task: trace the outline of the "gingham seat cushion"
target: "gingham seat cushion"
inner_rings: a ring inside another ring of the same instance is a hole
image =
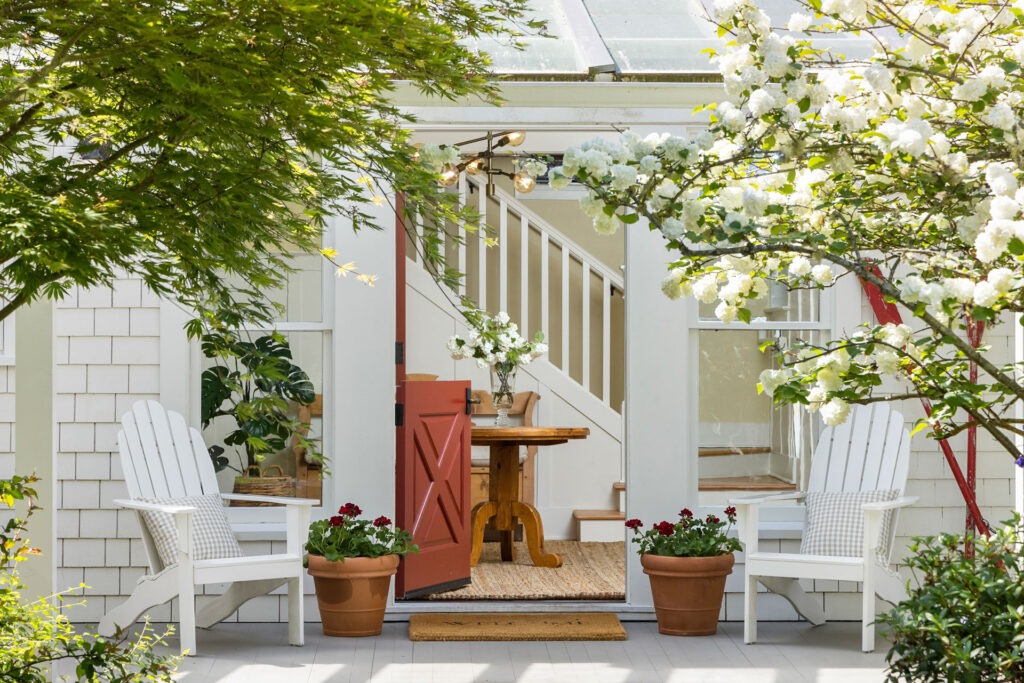
[[[899,492],[895,490],[875,490],[859,492],[808,492],[806,499],[806,522],[800,552],[806,554],[851,557],[860,557],[862,553],[864,522],[863,504],[868,503],[892,501],[897,498]],[[885,561],[889,555],[890,529],[892,522],[892,511],[886,511],[883,516],[880,545],[876,550],[878,557]]]
[[[231,530],[223,505],[221,497],[217,494],[176,498],[142,499],[146,502],[170,505],[178,505],[196,507],[192,520],[192,534],[193,560],[201,560],[237,557],[243,554],[239,545]],[[178,558],[176,526],[172,514],[156,511],[141,511],[142,518],[154,542],[158,554],[165,567],[176,563]]]

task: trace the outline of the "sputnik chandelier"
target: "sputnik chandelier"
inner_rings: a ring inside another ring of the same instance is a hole
[[[440,176],[440,183],[447,187],[455,185],[463,172],[471,176],[486,174],[486,190],[488,195],[494,194],[494,176],[502,176],[510,178],[516,190],[521,193],[528,193],[536,187],[536,177],[546,171],[546,165],[542,162],[528,157],[523,163],[519,161],[520,155],[516,153],[499,151],[503,148],[519,147],[526,138],[525,132],[512,130],[497,133],[489,132],[485,135],[456,143],[450,147],[458,148],[480,142],[486,142],[486,148],[480,152],[461,154],[459,162],[444,164]],[[494,161],[500,157],[514,160],[514,171],[509,171],[495,166]]]

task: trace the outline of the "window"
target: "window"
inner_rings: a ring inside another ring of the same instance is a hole
[[[283,308],[273,329],[283,337],[291,352],[291,364],[301,369],[309,377],[320,408],[311,415],[308,438],[315,441],[324,457],[329,462],[331,454],[330,423],[322,419],[323,406],[331,403],[331,392],[328,381],[331,361],[333,266],[318,254],[295,254],[293,259],[294,271],[288,274],[286,284],[280,289],[268,293],[268,298]],[[273,481],[236,485],[236,477],[244,474],[249,460],[242,445],[225,444],[225,437],[236,429],[236,422],[232,416],[222,416],[214,419],[203,432],[207,446],[218,447],[218,480],[222,491],[267,492],[277,495],[295,495],[322,500],[321,468],[316,461],[295,452],[290,438],[284,448],[277,449],[261,458],[260,467],[263,477],[278,478]],[[248,328],[237,331],[238,340],[254,342],[270,334],[271,330],[260,328]],[[200,354],[200,373],[217,364],[230,366],[232,361],[209,359]],[[292,403],[288,416],[304,417],[297,403]]]
[[[774,367],[774,354],[759,351],[763,341],[771,340],[784,349],[799,340],[818,344],[826,339],[831,326],[831,291],[799,290],[789,292],[777,284],[768,298],[752,309],[752,324],[723,324],[713,315],[714,305],[700,305],[693,325],[696,344],[698,462],[700,501],[701,505],[718,506],[737,495],[802,489],[818,430],[818,419],[800,407],[774,406],[767,395],[757,395],[756,384],[761,371]]]

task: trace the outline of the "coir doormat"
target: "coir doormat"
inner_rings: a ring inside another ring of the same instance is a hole
[[[616,615],[607,613],[422,613],[411,615],[409,623],[409,640],[414,641],[581,641],[626,640],[626,632]]]

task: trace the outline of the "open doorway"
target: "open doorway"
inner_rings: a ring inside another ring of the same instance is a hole
[[[529,418],[517,414],[516,423],[543,426],[586,426],[590,435],[579,443],[523,448],[517,476],[518,496],[538,508],[544,527],[544,550],[562,556],[561,567],[535,566],[520,527],[512,544],[513,559],[502,560],[501,541],[488,531],[469,585],[414,597],[432,601],[624,601],[626,553],[623,501],[625,484],[622,457],[622,372],[624,309],[621,247],[600,258],[580,245],[592,231],[590,220],[579,212],[576,197],[533,203],[500,186],[490,195],[465,178],[456,190],[484,214],[489,225],[500,226],[497,245],[488,249],[473,235],[464,244],[446,244],[448,262],[460,264],[465,274],[461,291],[492,313],[506,310],[526,337],[541,328],[551,347],[549,355],[519,373],[516,391],[525,410],[529,401]],[[404,234],[406,283],[402,290],[403,365],[396,381],[421,373],[441,379],[468,378],[480,404],[474,404],[472,421],[478,428],[493,425],[494,413],[488,411],[489,374],[467,361],[452,361],[445,346],[450,335],[465,331],[454,310],[417,260],[416,229]],[[471,508],[491,496],[486,447],[475,447],[470,472]],[[574,221],[579,223],[573,240],[566,235]],[[546,215],[557,216],[560,229],[553,228]]]

